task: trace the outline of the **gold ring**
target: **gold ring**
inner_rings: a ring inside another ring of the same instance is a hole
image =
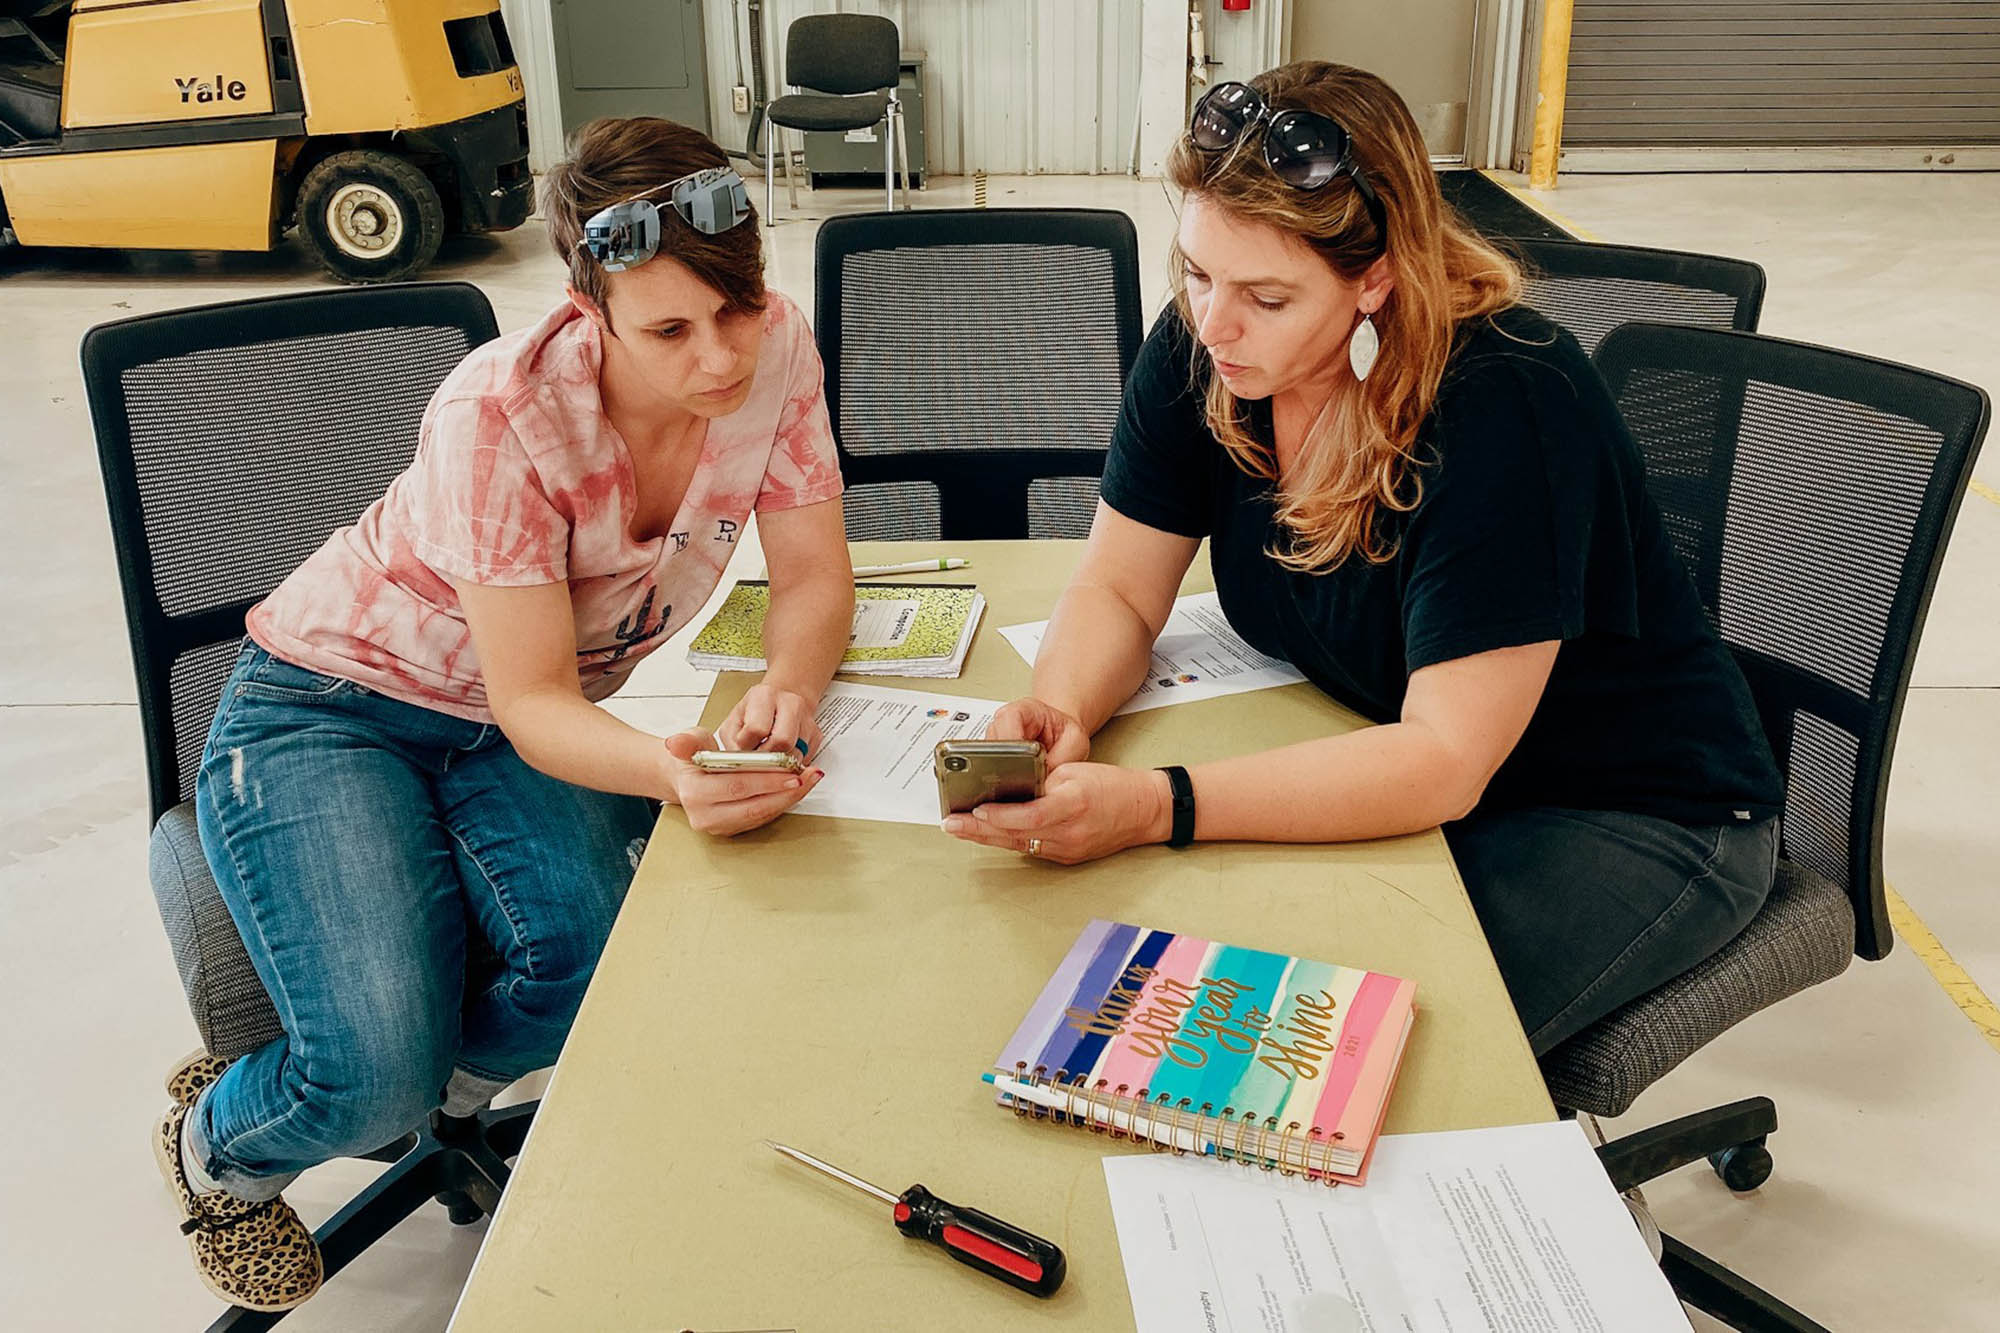
[[[1025,853],[1031,857],[1040,857],[1042,841],[1039,837],[1031,837],[1028,841]]]

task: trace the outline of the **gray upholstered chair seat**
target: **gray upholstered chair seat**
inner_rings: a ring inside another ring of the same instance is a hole
[[[149,849],[149,872],[153,890],[191,1011],[206,1049],[218,1058],[231,1059],[258,1048],[283,1033],[278,1015],[250,960],[242,940],[208,868],[200,842],[193,801],[185,801],[167,811],[154,830]]]
[[[1552,1097],[1559,1106],[1606,1116],[1622,1115],[1641,1092],[1717,1036],[1755,1012],[1843,972],[1853,956],[1856,925],[1851,902],[1842,887],[1789,861],[1780,860],[1772,893],[1753,921],[1722,952],[1613,1013],[1543,1057],[1540,1065]]]
[[[811,131],[844,131],[870,127],[880,124],[888,114],[890,97],[887,91],[846,96],[839,96],[808,93],[782,96],[768,104],[767,115],[772,122],[789,128]]]

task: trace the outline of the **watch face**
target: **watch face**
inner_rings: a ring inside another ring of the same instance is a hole
[[[1170,766],[1160,769],[1168,776],[1172,802],[1172,827],[1167,846],[1182,847],[1190,844],[1194,838],[1195,804],[1191,779],[1183,767]]]

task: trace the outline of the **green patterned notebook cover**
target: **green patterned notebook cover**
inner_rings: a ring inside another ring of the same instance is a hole
[[[857,627],[870,612],[869,604],[916,603],[910,624],[897,643],[875,647],[848,647],[842,663],[951,659],[974,610],[977,591],[974,585],[870,585],[856,587]],[[763,660],[762,626],[769,606],[769,584],[763,581],[740,581],[689,647],[691,655]],[[880,606],[877,612],[892,613],[891,606]]]

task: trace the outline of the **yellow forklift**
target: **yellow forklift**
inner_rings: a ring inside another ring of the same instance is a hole
[[[523,84],[496,0],[0,0],[0,244],[235,251],[268,251],[293,226],[315,261],[344,281],[373,282],[405,278],[431,261],[445,233],[509,230],[527,219],[533,205]]]

